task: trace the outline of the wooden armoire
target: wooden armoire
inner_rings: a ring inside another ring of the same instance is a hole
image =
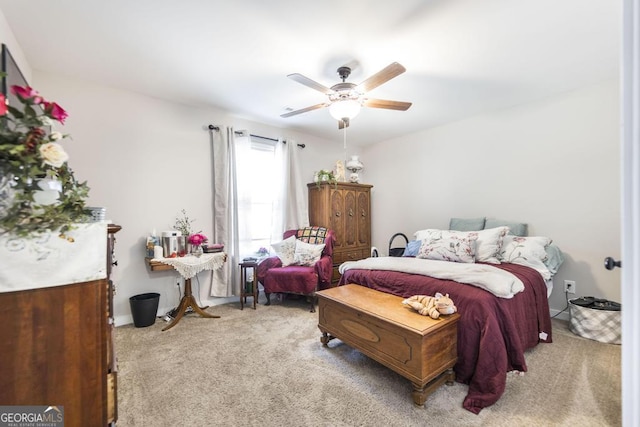
[[[352,261],[366,258],[370,256],[371,248],[371,185],[344,182],[340,182],[336,184],[324,183],[317,184],[313,183],[308,184],[309,215],[310,225],[315,226],[321,226],[331,229],[335,232],[336,241],[333,256],[333,272],[332,283],[338,283],[340,276],[338,268],[344,261]]]

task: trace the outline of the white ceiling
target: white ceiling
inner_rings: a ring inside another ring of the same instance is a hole
[[[354,69],[349,81],[359,83],[395,60],[405,66],[408,71],[373,90],[370,97],[413,102],[413,106],[406,112],[366,108],[353,120],[348,131],[350,143],[363,144],[385,140],[486,111],[516,105],[618,77],[621,34],[621,2],[617,0],[301,0],[134,0],[28,0],[0,0],[0,7],[33,70],[60,74],[188,104],[221,108],[243,118],[331,139],[343,138],[327,108],[288,118],[280,118],[287,108],[298,109],[325,101],[325,95],[285,77],[296,71],[328,87],[338,82],[337,67],[351,64]]]

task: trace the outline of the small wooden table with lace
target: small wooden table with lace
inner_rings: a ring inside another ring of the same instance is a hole
[[[162,270],[165,265],[171,266],[180,273],[184,280],[184,294],[180,301],[179,305],[174,318],[171,323],[162,329],[164,332],[177,324],[190,306],[197,314],[207,318],[219,318],[220,316],[210,314],[204,311],[209,306],[199,307],[192,293],[191,284],[191,278],[203,270],[216,270],[222,267],[226,261],[227,257],[226,253],[222,252],[205,254],[198,257],[194,256],[189,256],[173,258],[155,258],[148,261],[152,270]],[[163,266],[158,269],[158,265]]]

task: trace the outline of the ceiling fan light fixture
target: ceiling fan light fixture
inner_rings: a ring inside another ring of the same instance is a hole
[[[332,103],[329,107],[329,111],[332,117],[337,120],[341,120],[344,118],[351,119],[358,115],[361,109],[361,105],[359,101],[351,99],[347,99],[345,100],[339,100]]]

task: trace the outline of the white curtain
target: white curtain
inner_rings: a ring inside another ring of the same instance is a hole
[[[280,144],[284,148],[283,152],[284,163],[283,167],[284,178],[282,182],[282,188],[284,211],[284,231],[309,226],[309,210],[306,197],[307,191],[307,187],[302,179],[302,174],[300,171],[300,149],[297,142],[292,139],[288,139],[286,144]]]
[[[280,141],[276,148],[276,156],[280,161],[282,174],[276,182],[280,182],[280,196],[278,201],[274,205],[274,225],[272,234],[272,238],[276,241],[280,240],[283,232],[290,229],[298,229],[309,225],[308,207],[306,199],[306,186],[302,178],[300,167],[299,153],[301,149],[298,145],[296,141],[289,139],[285,144]]]
[[[239,281],[237,267],[240,257],[240,230],[247,228],[238,226],[244,219],[242,213],[243,195],[238,193],[238,180],[237,159],[238,153],[248,149],[248,142],[246,138],[236,138],[233,128],[229,127],[218,131],[211,130],[211,147],[213,171],[212,170],[213,190],[213,243],[223,243],[228,257],[223,268],[212,272],[211,296],[218,297],[226,297],[239,294]]]

